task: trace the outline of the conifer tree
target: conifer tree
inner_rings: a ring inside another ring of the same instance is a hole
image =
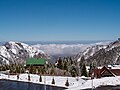
[[[86,67],[84,63],[81,71],[81,76],[83,76],[87,77],[88,76],[87,73]]]
[[[57,68],[62,69],[63,69],[63,65],[62,58],[60,56],[58,60]]]
[[[91,62],[90,65],[89,74],[89,78],[91,76],[93,67]]]
[[[28,81],[30,81],[30,75],[28,73]]]
[[[54,68],[52,66],[50,73],[50,75],[53,75],[54,73]]]
[[[71,66],[73,63],[73,61],[71,57],[69,59]]]
[[[55,84],[55,81],[53,77],[52,82],[52,84]]]
[[[64,70],[68,71],[67,63],[68,62],[64,61]]]
[[[39,82],[42,82],[42,78],[40,74]]]
[[[29,73],[33,73],[34,72],[34,68],[31,64],[29,67]]]
[[[72,65],[70,71],[72,77],[75,77],[77,74],[76,66],[74,65]]]
[[[19,80],[19,74],[17,74],[17,80]]]
[[[45,67],[42,67],[41,69],[41,73],[44,74],[45,74]]]
[[[81,70],[85,61],[85,59],[83,55],[80,60],[80,68]]]
[[[71,73],[72,77],[75,77],[76,75],[76,73],[74,69],[70,71],[72,72]]]
[[[68,78],[65,84],[65,86],[69,86],[69,85]]]

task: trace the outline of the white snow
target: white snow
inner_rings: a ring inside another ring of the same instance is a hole
[[[54,84],[51,84],[53,77],[54,77],[55,83],[54,87],[55,86],[66,87],[65,84],[66,80],[68,79],[70,86],[66,88],[68,88],[68,90],[77,90],[89,88],[92,88],[92,80],[88,79],[90,78],[84,77],[77,77],[79,78],[78,82],[76,77],[69,77],[57,76],[42,76],[42,82],[39,82],[39,77],[41,77],[35,74],[30,74],[31,81],[28,81],[28,74],[20,74],[19,76],[19,80],[17,81],[30,82],[41,84],[52,85]],[[97,87],[103,85],[120,85],[120,76],[115,76],[117,77],[106,77],[98,79],[93,79],[93,87]],[[8,79],[8,75],[2,74],[0,74],[0,79],[6,79],[13,80],[17,80],[17,76],[15,75],[9,75],[9,77]]]
[[[114,65],[110,67],[113,69],[120,69],[120,65]]]
[[[79,86],[72,89],[71,88],[68,90],[78,90],[83,89],[90,88],[94,87],[95,88],[102,85],[104,86],[107,85],[115,85],[113,86],[118,85],[120,85],[120,76],[118,77],[108,77],[97,79],[93,79],[93,81],[92,80],[87,80],[86,82]],[[92,87],[92,82],[93,82],[93,86]],[[80,83],[80,82],[79,81],[79,83]]]
[[[19,46],[18,43],[22,45],[25,50],[28,50],[26,51],[30,53],[29,54],[32,58],[36,52],[36,54],[40,53],[45,54],[43,51],[36,48],[28,45],[24,43],[19,42],[15,42],[12,41],[8,42],[11,46],[10,50],[15,54],[17,54],[18,50],[17,52],[18,48],[19,50],[23,48]]]
[[[108,68],[115,69],[120,69],[120,65],[108,65]],[[101,69],[103,68],[103,66],[99,66],[96,68]],[[87,65],[87,67],[88,67],[88,66]]]
[[[2,56],[10,58],[10,55],[7,50],[5,46],[0,46],[0,55],[2,55]]]
[[[55,81],[55,85],[54,86],[66,87],[65,84],[65,83],[68,78],[69,82],[72,82],[70,84],[71,86],[78,83],[74,82],[76,81],[76,78],[70,77],[55,76],[42,76],[42,82],[39,82],[39,77],[41,76],[34,74],[30,74],[30,79],[32,80],[28,81],[28,74],[20,74],[19,76],[19,80],[18,81],[30,82],[43,84],[50,85],[54,85],[52,84],[51,84],[53,77]],[[6,79],[13,80],[17,80],[17,75],[9,75],[9,76],[4,74],[0,74],[0,79]],[[84,81],[83,79],[82,81]]]

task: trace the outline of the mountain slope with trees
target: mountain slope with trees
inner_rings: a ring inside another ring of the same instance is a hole
[[[120,40],[119,39],[115,41],[110,43],[111,44],[105,45],[100,46],[102,45],[98,46],[100,45],[98,45],[90,47],[82,53],[80,53],[82,54],[78,56],[80,56],[78,60],[79,61],[80,61],[82,56],[83,58],[84,56],[86,64],[89,65],[91,64],[89,63],[94,63],[94,65],[98,66],[112,64],[110,65],[116,64],[120,64]]]

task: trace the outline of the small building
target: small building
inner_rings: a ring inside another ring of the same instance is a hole
[[[44,66],[45,65],[46,59],[42,58],[28,58],[26,61],[26,66]]]
[[[93,76],[97,78],[106,77],[119,76],[120,76],[120,69],[116,69],[108,68],[104,66],[104,67],[100,69],[101,68],[97,69],[99,68],[94,69],[92,73],[95,75]]]
[[[46,63],[46,59],[42,58],[28,58],[26,61],[26,63],[25,68],[28,73],[38,73],[38,70],[44,68],[44,67]]]

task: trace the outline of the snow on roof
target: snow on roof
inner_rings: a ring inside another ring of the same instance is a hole
[[[120,65],[108,65],[108,68],[115,69],[120,69]],[[96,68],[101,69],[104,68],[102,67],[104,66],[100,66]]]
[[[101,69],[104,67],[100,66],[96,68]]]

